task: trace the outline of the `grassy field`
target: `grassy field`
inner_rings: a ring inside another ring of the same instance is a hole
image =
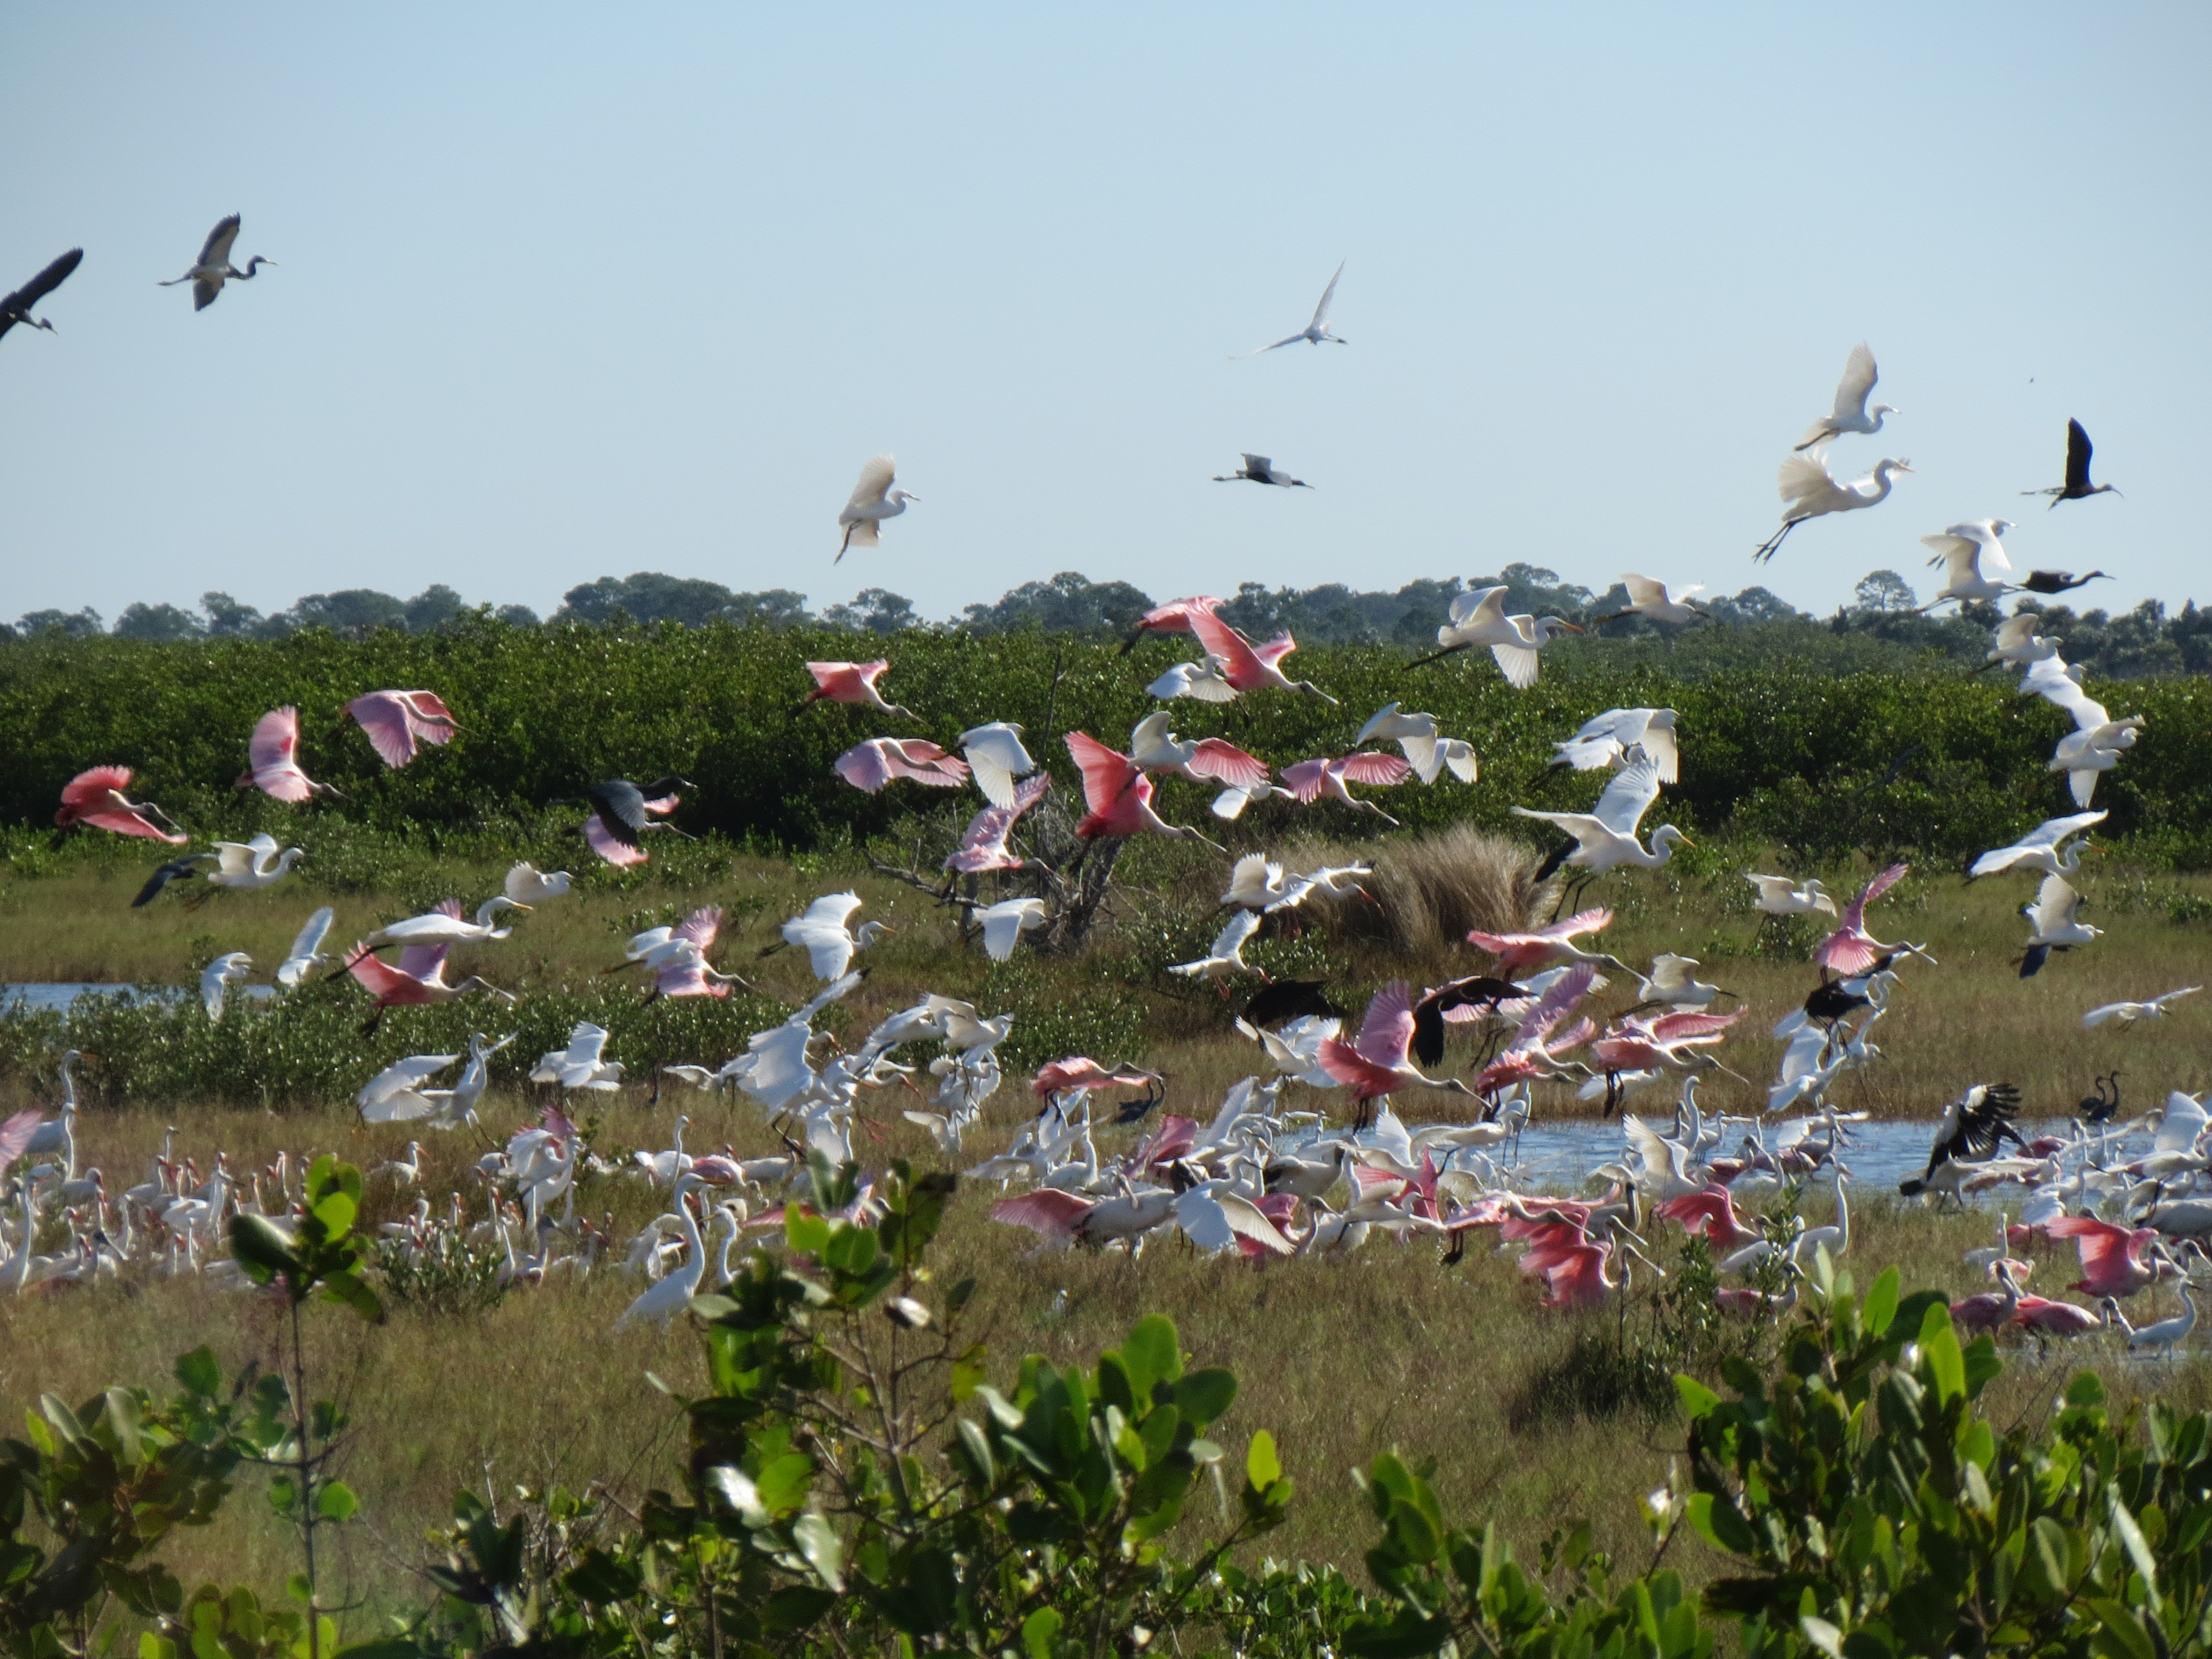
[[[1639,1535],[1633,1498],[1662,1475],[1680,1432],[1668,1419],[1544,1417],[1540,1380],[1584,1328],[1614,1330],[1613,1316],[1547,1314],[1508,1255],[1441,1267],[1434,1246],[1376,1243],[1348,1262],[1296,1260],[1257,1269],[1158,1246],[1140,1258],[1031,1253],[1031,1237],[988,1220],[988,1189],[963,1189],[938,1249],[943,1267],[979,1278],[975,1315],[1001,1380],[1028,1350],[1072,1361],[1117,1341],[1140,1313],[1170,1311],[1203,1362],[1231,1365],[1244,1381],[1230,1431],[1274,1430],[1304,1496],[1274,1553],[1352,1563],[1369,1540],[1347,1471],[1385,1448],[1435,1458],[1447,1505],[1528,1540],[1577,1515],[1623,1551]],[[438,1319],[401,1310],[380,1329],[325,1318],[315,1337],[361,1427],[342,1473],[362,1492],[367,1519],[343,1547],[349,1595],[411,1601],[422,1531],[445,1516],[455,1486],[602,1483],[627,1498],[665,1475],[682,1432],[647,1370],[681,1390],[699,1376],[686,1333],[609,1330],[637,1286],[609,1271],[582,1283],[518,1292],[482,1316]],[[980,998],[1012,986],[1045,1018],[1108,1000],[1137,1017],[1131,1053],[1168,1075],[1168,1109],[1205,1115],[1259,1057],[1228,1030],[1232,1004],[1158,972],[1209,939],[1223,861],[1178,847],[1132,848],[1111,932],[1087,958],[992,969],[924,895],[831,854],[780,861],[736,855],[676,882],[594,879],[456,963],[526,995],[574,988],[615,960],[627,931],[699,902],[730,907],[722,957],[773,999],[797,1001],[810,981],[793,952],[758,958],[778,922],[813,896],[852,885],[902,930],[861,959],[874,970],[842,1018],[849,1031],[930,990]],[[2106,937],[2022,983],[2011,971],[2031,880],[1914,874],[1869,917],[1877,937],[1925,942],[1942,966],[1916,965],[1879,1036],[1885,1059],[1839,1089],[1838,1105],[1922,1118],[1972,1081],[2014,1080],[2034,1116],[2066,1113],[2095,1075],[2123,1066],[2131,1109],[2212,1080],[2212,996],[2136,1033],[2082,1031],[2078,1016],[2095,1002],[2153,994],[2203,977],[2206,924],[2185,920],[2202,884],[2094,860],[2081,878]],[[197,961],[235,948],[272,965],[314,903],[337,903],[339,940],[412,909],[421,896],[324,890],[310,878],[206,906],[127,908],[138,867],[100,860],[0,884],[0,978],[187,981]],[[160,1382],[175,1353],[207,1341],[228,1367],[274,1357],[275,1316],[259,1298],[152,1279],[0,1302],[0,1410],[13,1419],[44,1389],[76,1400],[113,1381]],[[1717,1076],[1705,1100],[1739,1111],[1762,1099],[1778,1047],[1765,1030],[1814,981],[1801,948],[1761,935],[1739,873],[1750,854],[1707,849],[1701,868],[1609,878],[1589,896],[1620,911],[1606,943],[1626,960],[1680,949],[1751,1010],[1723,1054],[1755,1087]],[[239,1170],[326,1150],[369,1167],[404,1150],[406,1126],[366,1128],[342,1100],[268,1110],[204,1100],[105,1104],[99,1067],[87,1068],[83,1155],[119,1187],[142,1178],[167,1125],[204,1170],[221,1148]],[[689,1149],[774,1150],[757,1107],[673,1089],[647,1109],[643,1054],[614,1053],[634,1064],[641,1086],[589,1101],[602,1153],[665,1146],[675,1115],[690,1114]],[[1986,1240],[1987,1223],[1868,1201],[1856,1204],[1850,1261],[1863,1282],[1897,1261],[1908,1285],[1976,1289],[1959,1252]],[[1471,947],[1425,959],[1332,931],[1327,921],[1256,953],[1283,970],[1327,970],[1353,1011],[1391,974],[1431,981],[1484,964]],[[292,1540],[254,1498],[177,1545],[179,1572],[275,1585],[290,1568]],[[854,1139],[864,1158],[944,1163],[889,1098],[865,1110]],[[2154,1386],[2180,1406],[2207,1402],[2204,1367],[2128,1365],[2091,1341],[2123,1392]],[[579,1206],[626,1235],[661,1205],[641,1179],[587,1182]],[[436,1203],[464,1186],[482,1144],[460,1133],[429,1147],[423,1188]],[[1996,1418],[2035,1409],[2058,1370],[2028,1351],[2000,1386]],[[1031,1099],[1011,1079],[960,1162],[973,1162],[1012,1137]],[[527,1119],[535,1102],[503,1088],[483,1112],[495,1134]],[[763,1022],[732,1007],[716,1051],[663,1057],[720,1061]],[[51,1095],[35,1066],[0,1080],[0,1110]],[[469,903],[495,888],[497,866],[453,866],[449,889]],[[402,1213],[414,1193],[375,1182],[370,1219]],[[1401,1103],[1413,1120],[1461,1103],[1437,1096]],[[399,1053],[416,1048],[404,1010],[387,1023]],[[483,1004],[469,1017],[496,1033],[503,1011]],[[1624,983],[1601,999],[1616,1011],[1635,999]],[[2072,1278],[2054,1263],[2036,1289]]]

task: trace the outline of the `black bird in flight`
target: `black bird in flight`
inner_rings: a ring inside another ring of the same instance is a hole
[[[2042,494],[2052,497],[2050,506],[2053,508],[2060,501],[2082,499],[2098,493],[2120,493],[2110,483],[2092,485],[2089,474],[2094,448],[2088,435],[2078,420],[2069,419],[2068,425],[2068,448],[2064,484],[2061,486],[2021,491],[2023,495]]]
[[[54,259],[30,281],[0,300],[0,337],[18,323],[34,328],[53,332],[52,322],[31,315],[31,307],[58,287],[76,270],[82,258],[82,248],[74,248]]]

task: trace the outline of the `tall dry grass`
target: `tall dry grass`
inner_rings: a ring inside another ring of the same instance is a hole
[[[1296,868],[1320,863],[1368,862],[1375,873],[1364,883],[1376,902],[1344,905],[1330,924],[1333,933],[1349,943],[1379,946],[1427,962],[1462,949],[1469,931],[1513,932],[1529,926],[1551,896],[1551,885],[1534,879],[1540,860],[1527,846],[1463,823],[1435,832],[1422,832],[1353,847],[1319,841],[1293,843]]]

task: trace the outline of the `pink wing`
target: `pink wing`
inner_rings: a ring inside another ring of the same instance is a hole
[[[833,771],[856,787],[872,794],[878,792],[893,780],[893,773],[885,753],[888,739],[870,739],[857,745],[833,762]]]
[[[1283,769],[1281,775],[1283,788],[1300,803],[1311,804],[1318,799],[1324,783],[1330,762],[1326,757],[1302,762]]]
[[[346,705],[346,712],[355,719],[386,765],[395,769],[405,766],[417,755],[416,733],[404,694],[381,690],[359,696]]]
[[[1137,775],[1137,769],[1130,758],[1079,730],[1066,734],[1064,742],[1083,775],[1087,808],[1092,814],[1102,813],[1113,808]]]
[[[1907,873],[1910,866],[1908,863],[1899,863],[1890,866],[1868,885],[1861,897],[1862,905],[1883,895]]]
[[[1654,1039],[1666,1046],[1703,1038],[1710,1039],[1729,1027],[1741,1017],[1743,1010],[1724,1015],[1690,1012],[1667,1014],[1652,1022],[1650,1030]]]
[[[1141,617],[1137,625],[1139,630],[1165,634],[1191,632],[1191,617],[1200,611],[1209,615],[1224,601],[1211,596],[1200,596],[1171,602],[1156,608]]]
[[[586,818],[582,827],[586,840],[594,852],[608,863],[619,866],[627,866],[646,862],[648,856],[641,848],[630,847],[618,841],[608,831],[598,813],[594,812]]]
[[[1597,1027],[1592,1020],[1586,1017],[1577,1020],[1576,1024],[1564,1031],[1547,1038],[1544,1045],[1547,1054],[1556,1056],[1581,1045],[1596,1034]]]
[[[16,1113],[0,1123],[0,1173],[3,1171],[24,1152],[41,1121],[40,1113],[35,1109],[29,1109]]]
[[[1393,980],[1378,991],[1370,1005],[1354,1045],[1359,1054],[1373,1064],[1395,1070],[1405,1066],[1414,1027],[1409,985],[1403,980]]]
[[[541,1109],[538,1127],[547,1131],[556,1141],[565,1143],[577,1133],[577,1127],[574,1121],[556,1105],[550,1104]]]
[[[111,832],[182,845],[189,837],[162,830],[143,814],[116,804],[133,775],[129,768],[102,765],[80,774],[64,787],[62,805],[55,816],[58,826],[80,823]]]
[[[441,975],[450,947],[447,942],[403,946],[397,969],[401,975],[418,981],[428,981]],[[459,915],[457,904],[453,914]]]
[[[1845,911],[1852,923],[1832,933],[1816,947],[1812,958],[1816,965],[1845,977],[1861,973],[1871,967],[1878,956],[1864,933],[1856,924],[1861,904],[1856,900]]]
[[[1207,738],[1198,744],[1187,769],[1194,776],[1213,780],[1234,787],[1252,790],[1267,782],[1270,768],[1255,757],[1218,738]]]
[[[1158,1128],[1129,1158],[1130,1167],[1146,1170],[1183,1156],[1195,1145],[1198,1126],[1194,1120],[1171,1114],[1164,1114]]]
[[[1066,1236],[1073,1233],[1078,1223],[1094,1207],[1094,1201],[1055,1188],[1042,1188],[1024,1194],[994,1202],[988,1212],[992,1219],[1025,1227],[1046,1236]]]
[[[1209,611],[1194,611],[1188,613],[1189,627],[1206,652],[1222,660],[1224,678],[1238,690],[1248,689],[1238,682],[1250,680],[1260,666],[1260,659],[1244,636]]]
[[[2075,1238],[2086,1277],[2095,1278],[2111,1264],[2127,1263],[2131,1237],[2128,1231],[2114,1224],[2084,1217],[2059,1217],[2045,1224],[2047,1235],[2053,1238]]]
[[[656,989],[659,996],[673,998],[709,995],[726,999],[729,994],[728,985],[709,982],[705,976],[705,960],[695,954],[685,954],[657,969]]]
[[[672,931],[672,938],[688,939],[696,944],[702,954],[712,947],[726,914],[720,906],[708,906],[696,909]]]
[[[1265,644],[1253,647],[1253,655],[1270,668],[1279,666],[1282,659],[1297,649],[1296,641],[1289,631],[1284,631]]]
[[[1587,994],[1596,971],[1589,963],[1580,963],[1553,982],[1528,1014],[1509,1047],[1522,1047],[1523,1037],[1549,1030],[1576,1008]]]
[[[419,981],[373,954],[356,947],[356,953],[347,963],[348,970],[357,981],[380,1000],[396,993],[417,985]]]
[[[295,767],[299,730],[296,707],[286,706],[265,713],[257,723],[249,743],[250,766],[257,773],[269,768]]]
[[[1322,1069],[1336,1082],[1357,1089],[1378,1081],[1388,1088],[1390,1074],[1367,1060],[1354,1046],[1334,1036],[1323,1040],[1316,1054]]]
[[[896,740],[884,739],[884,759],[889,769],[896,776],[936,787],[956,787],[966,782],[969,769],[964,760],[951,756],[934,743],[921,739]]]
[[[1609,925],[1613,917],[1613,912],[1606,908],[1596,908],[1579,913],[1561,921],[1557,921],[1534,930],[1534,937],[1562,940],[1571,939],[1579,934],[1601,931]]]
[[[1413,773],[1410,765],[1402,757],[1371,751],[1363,751],[1346,757],[1336,763],[1340,775],[1349,782],[1382,786],[1401,784]]]

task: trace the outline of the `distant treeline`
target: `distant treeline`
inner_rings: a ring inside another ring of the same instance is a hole
[[[672,623],[696,629],[726,623],[779,630],[823,628],[888,635],[915,629],[985,635],[1033,631],[1094,638],[1123,633],[1157,601],[1127,582],[1096,582],[1072,571],[1024,585],[942,623],[924,620],[907,598],[875,586],[816,613],[804,594],[786,588],[741,592],[712,581],[642,572],[577,586],[548,619],[521,605],[469,607],[453,588],[439,583],[407,599],[367,588],[307,595],[286,610],[267,616],[219,591],[204,594],[197,612],[170,605],[131,604],[109,627],[94,610],[33,611],[0,629],[0,640],[104,635],[154,643],[213,639],[274,640],[316,628],[348,639],[386,630],[419,635],[450,629],[466,619],[489,617],[520,629]],[[1748,662],[1765,653],[1834,660],[1836,635],[1859,637],[1843,659],[1854,667],[1899,666],[1911,659],[1980,659],[1999,613],[1985,605],[1919,617],[1915,591],[1897,572],[1881,569],[1860,580],[1852,604],[1826,619],[1799,611],[1760,586],[1705,600],[1715,625],[1751,635],[1718,642],[1702,623],[1676,635],[1631,616],[1594,626],[1595,639],[1631,648],[1599,654],[1632,663],[1659,645],[1678,672]],[[1222,614],[1255,638],[1287,629],[1305,646],[1376,644],[1415,649],[1430,644],[1454,594],[1500,583],[1512,590],[1512,611],[1553,614],[1588,626],[1625,608],[1628,596],[1618,584],[1601,594],[1522,562],[1489,576],[1416,580],[1393,592],[1355,590],[1337,583],[1304,589],[1242,584]],[[2084,612],[2031,597],[2071,661],[2108,678],[2212,672],[2212,613],[2189,602],[2176,614],[2153,599],[2117,617],[2096,608]]]

